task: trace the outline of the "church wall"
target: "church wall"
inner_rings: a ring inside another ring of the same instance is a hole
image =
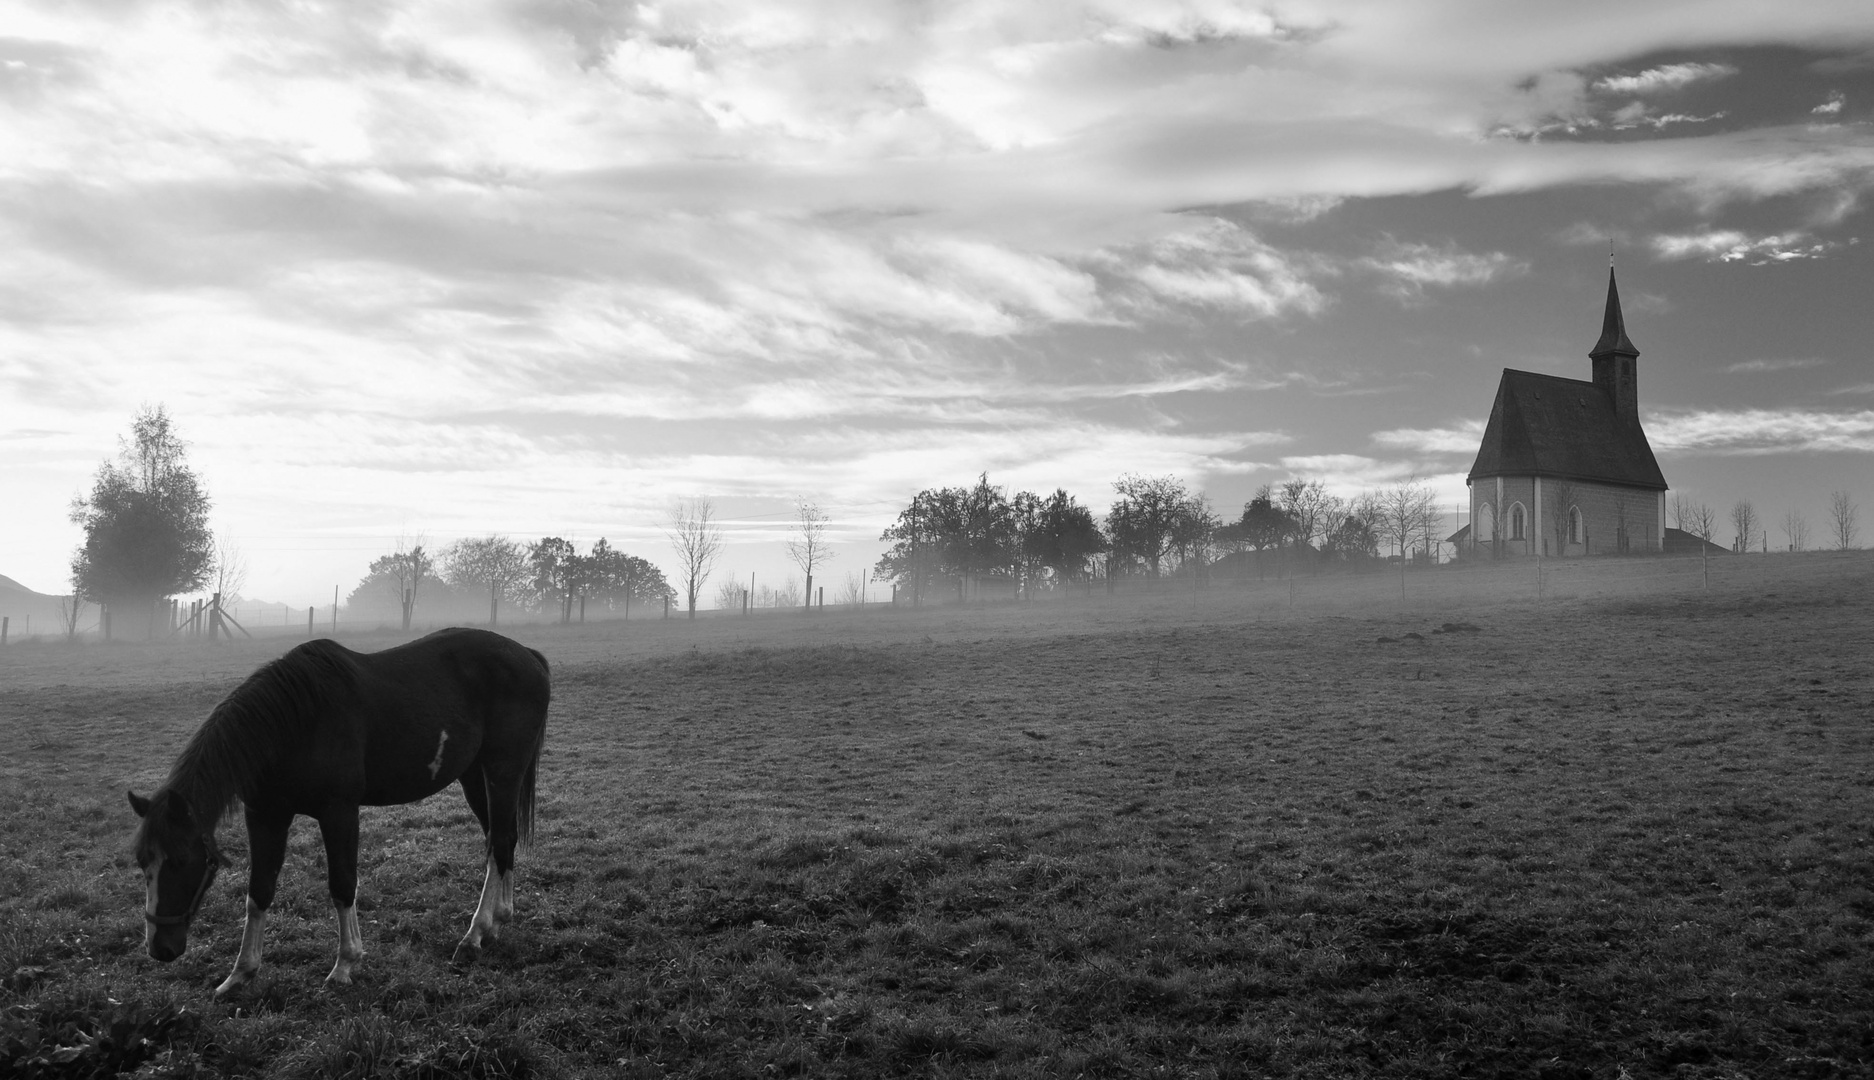
[[[1574,486],[1575,502],[1582,512],[1585,544],[1570,545],[1567,555],[1620,554],[1619,539],[1623,525],[1627,541],[1626,554],[1657,552],[1659,548],[1659,499],[1657,491],[1576,482]]]
[[[1481,478],[1470,485],[1470,512],[1477,555],[1528,556],[1540,551],[1552,557],[1556,554],[1557,523],[1564,520],[1567,508],[1560,503],[1561,485],[1552,478],[1544,478],[1541,486],[1543,502],[1538,533],[1534,477]],[[1583,541],[1567,545],[1566,556],[1620,554],[1618,539],[1624,522],[1628,555],[1658,551],[1660,499],[1657,491],[1573,481],[1572,504],[1582,511]],[[1524,533],[1520,540],[1513,535],[1512,514],[1519,503],[1524,512]],[[1502,536],[1500,544],[1489,542],[1491,505],[1498,505],[1495,523]]]

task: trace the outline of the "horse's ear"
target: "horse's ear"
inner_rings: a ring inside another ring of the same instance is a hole
[[[167,809],[169,820],[176,825],[189,826],[193,824],[193,816],[187,800],[179,793],[171,791],[167,804]]]
[[[139,818],[147,816],[152,804],[149,799],[142,797],[131,791],[127,791],[128,801]]]

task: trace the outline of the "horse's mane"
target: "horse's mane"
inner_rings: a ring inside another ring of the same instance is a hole
[[[331,640],[318,640],[302,644],[258,669],[217,705],[177,758],[163,787],[183,795],[201,827],[211,831],[237,800],[250,794],[270,764],[299,749],[318,718],[333,707],[348,703],[353,693],[355,671],[349,651]]]

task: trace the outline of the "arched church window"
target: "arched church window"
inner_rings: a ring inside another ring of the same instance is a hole
[[[1476,538],[1480,542],[1488,542],[1494,539],[1494,511],[1491,503],[1485,502],[1479,504],[1474,516]]]
[[[1569,507],[1568,540],[1570,544],[1578,544],[1582,542],[1582,517],[1578,506]]]
[[[1525,516],[1524,507],[1518,503],[1512,506],[1510,514],[1510,540],[1525,540]]]

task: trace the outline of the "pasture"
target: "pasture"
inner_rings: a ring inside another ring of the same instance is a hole
[[[162,966],[145,957],[126,787],[147,793],[218,699],[292,639],[221,645],[18,646],[0,658],[0,1074],[171,1076],[776,1076],[1826,1077],[1874,1075],[1874,555],[1855,553],[1717,559],[1706,591],[1695,563],[1600,561],[1563,567],[1538,600],[1523,566],[1414,574],[1324,579],[1135,598],[1082,597],[1031,605],[515,629],[555,668],[535,846],[518,860],[515,920],[476,967],[448,965],[481,883],[480,835],[459,792],[364,813],[359,908],[367,954],[350,989],[321,989],[336,944],[316,826],[296,825],[257,985],[226,1004],[209,997],[235,956],[246,870],[239,814],[220,833],[231,855],[179,961]],[[344,639],[363,650],[400,639]]]

